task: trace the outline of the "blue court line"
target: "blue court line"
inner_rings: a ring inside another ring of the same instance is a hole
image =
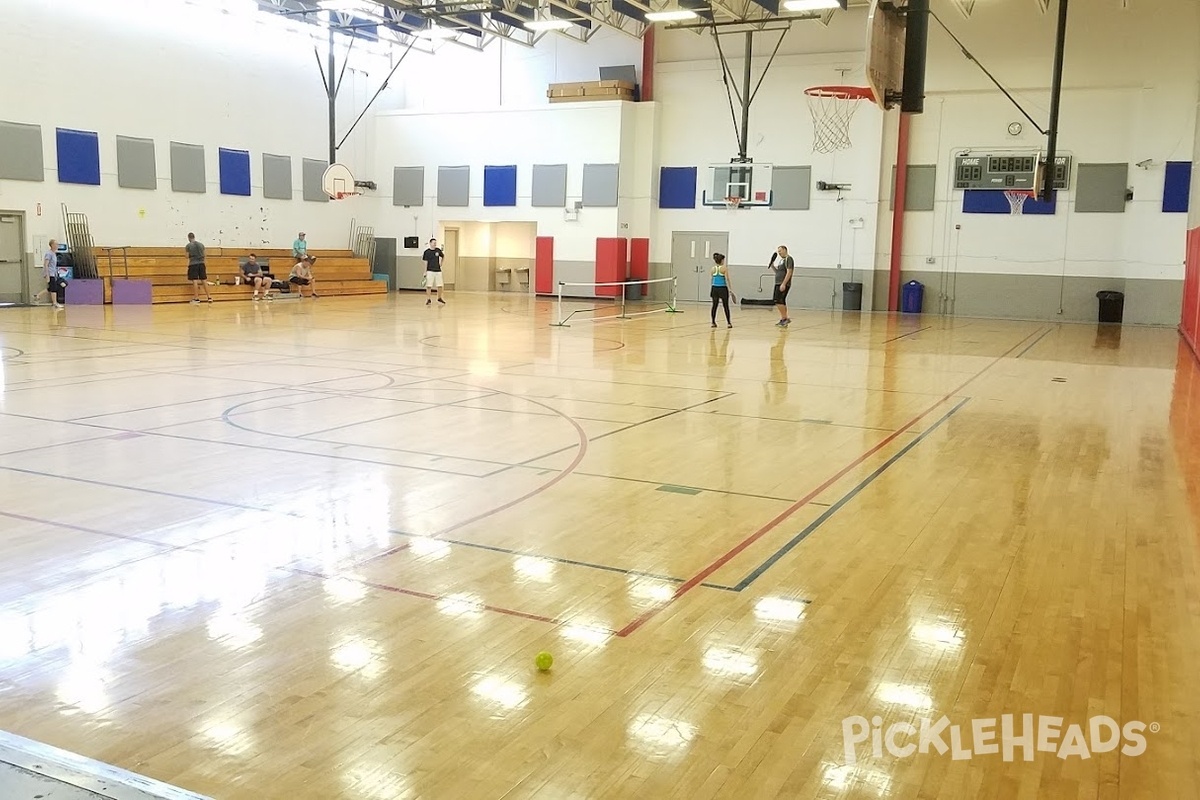
[[[836,502],[735,585],[729,586],[704,582],[699,585],[708,588],[737,592],[743,591],[816,530],[872,483],[889,468],[914,448],[964,406],[972,398],[964,398],[917,437],[906,445]]]
[[[1014,357],[1018,359],[1022,357],[1034,347],[1044,338],[1053,331],[1053,328],[1048,328],[1030,344]]]

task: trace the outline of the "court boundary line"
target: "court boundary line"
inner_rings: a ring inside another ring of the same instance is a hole
[[[948,400],[957,395],[971,383],[1018,349],[1043,330],[1039,328],[1024,337],[954,389],[947,393],[918,415],[859,456],[782,512],[679,586],[671,598],[644,612],[618,631],[617,636],[624,638],[635,632],[665,609],[696,587],[746,549],[782,523],[810,501],[814,499],[847,474],[893,441]]]
[[[973,398],[967,397],[961,399],[958,403],[915,439],[908,443],[879,467],[830,506],[818,517],[751,571],[740,581],[732,586],[703,583],[704,587],[740,592],[749,587],[769,569],[819,528],[892,466],[906,455],[968,403]]]

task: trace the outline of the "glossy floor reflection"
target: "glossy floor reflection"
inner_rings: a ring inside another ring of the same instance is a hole
[[[1200,369],[1172,330],[799,312],[790,331],[773,329],[770,311],[739,311],[733,331],[709,329],[705,310],[556,329],[551,305],[513,296],[458,295],[443,309],[406,295],[257,307],[0,311],[0,728],[219,798],[731,798],[1200,797],[1200,705],[1190,681],[1200,657]],[[1037,750],[988,753],[1008,714],[1058,745],[1099,717],[1146,725],[1144,753],[1089,740],[1089,758]],[[921,725],[945,717],[959,732],[913,752]],[[556,656],[549,674],[532,667],[539,650]]]

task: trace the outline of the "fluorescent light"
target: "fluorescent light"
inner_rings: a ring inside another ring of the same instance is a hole
[[[572,27],[573,23],[569,21],[556,19],[539,19],[525,22],[523,27],[529,30],[535,31],[564,30]]]
[[[458,31],[451,28],[439,28],[436,24],[430,28],[422,28],[413,35],[422,38],[453,38],[458,35]]]
[[[328,11],[354,11],[365,10],[369,6],[361,0],[320,0],[317,4],[321,9]]]
[[[844,8],[840,0],[785,0],[782,5],[785,10],[793,12],[815,11]]]
[[[698,16],[696,12],[685,9],[670,10],[647,12],[645,15],[645,20],[653,22],[665,22],[686,20],[695,18]]]

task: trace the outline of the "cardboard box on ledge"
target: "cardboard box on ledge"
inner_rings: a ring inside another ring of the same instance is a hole
[[[547,92],[547,96],[551,103],[611,100],[619,100],[630,101],[634,99],[634,84],[626,81],[608,80],[551,84]]]

